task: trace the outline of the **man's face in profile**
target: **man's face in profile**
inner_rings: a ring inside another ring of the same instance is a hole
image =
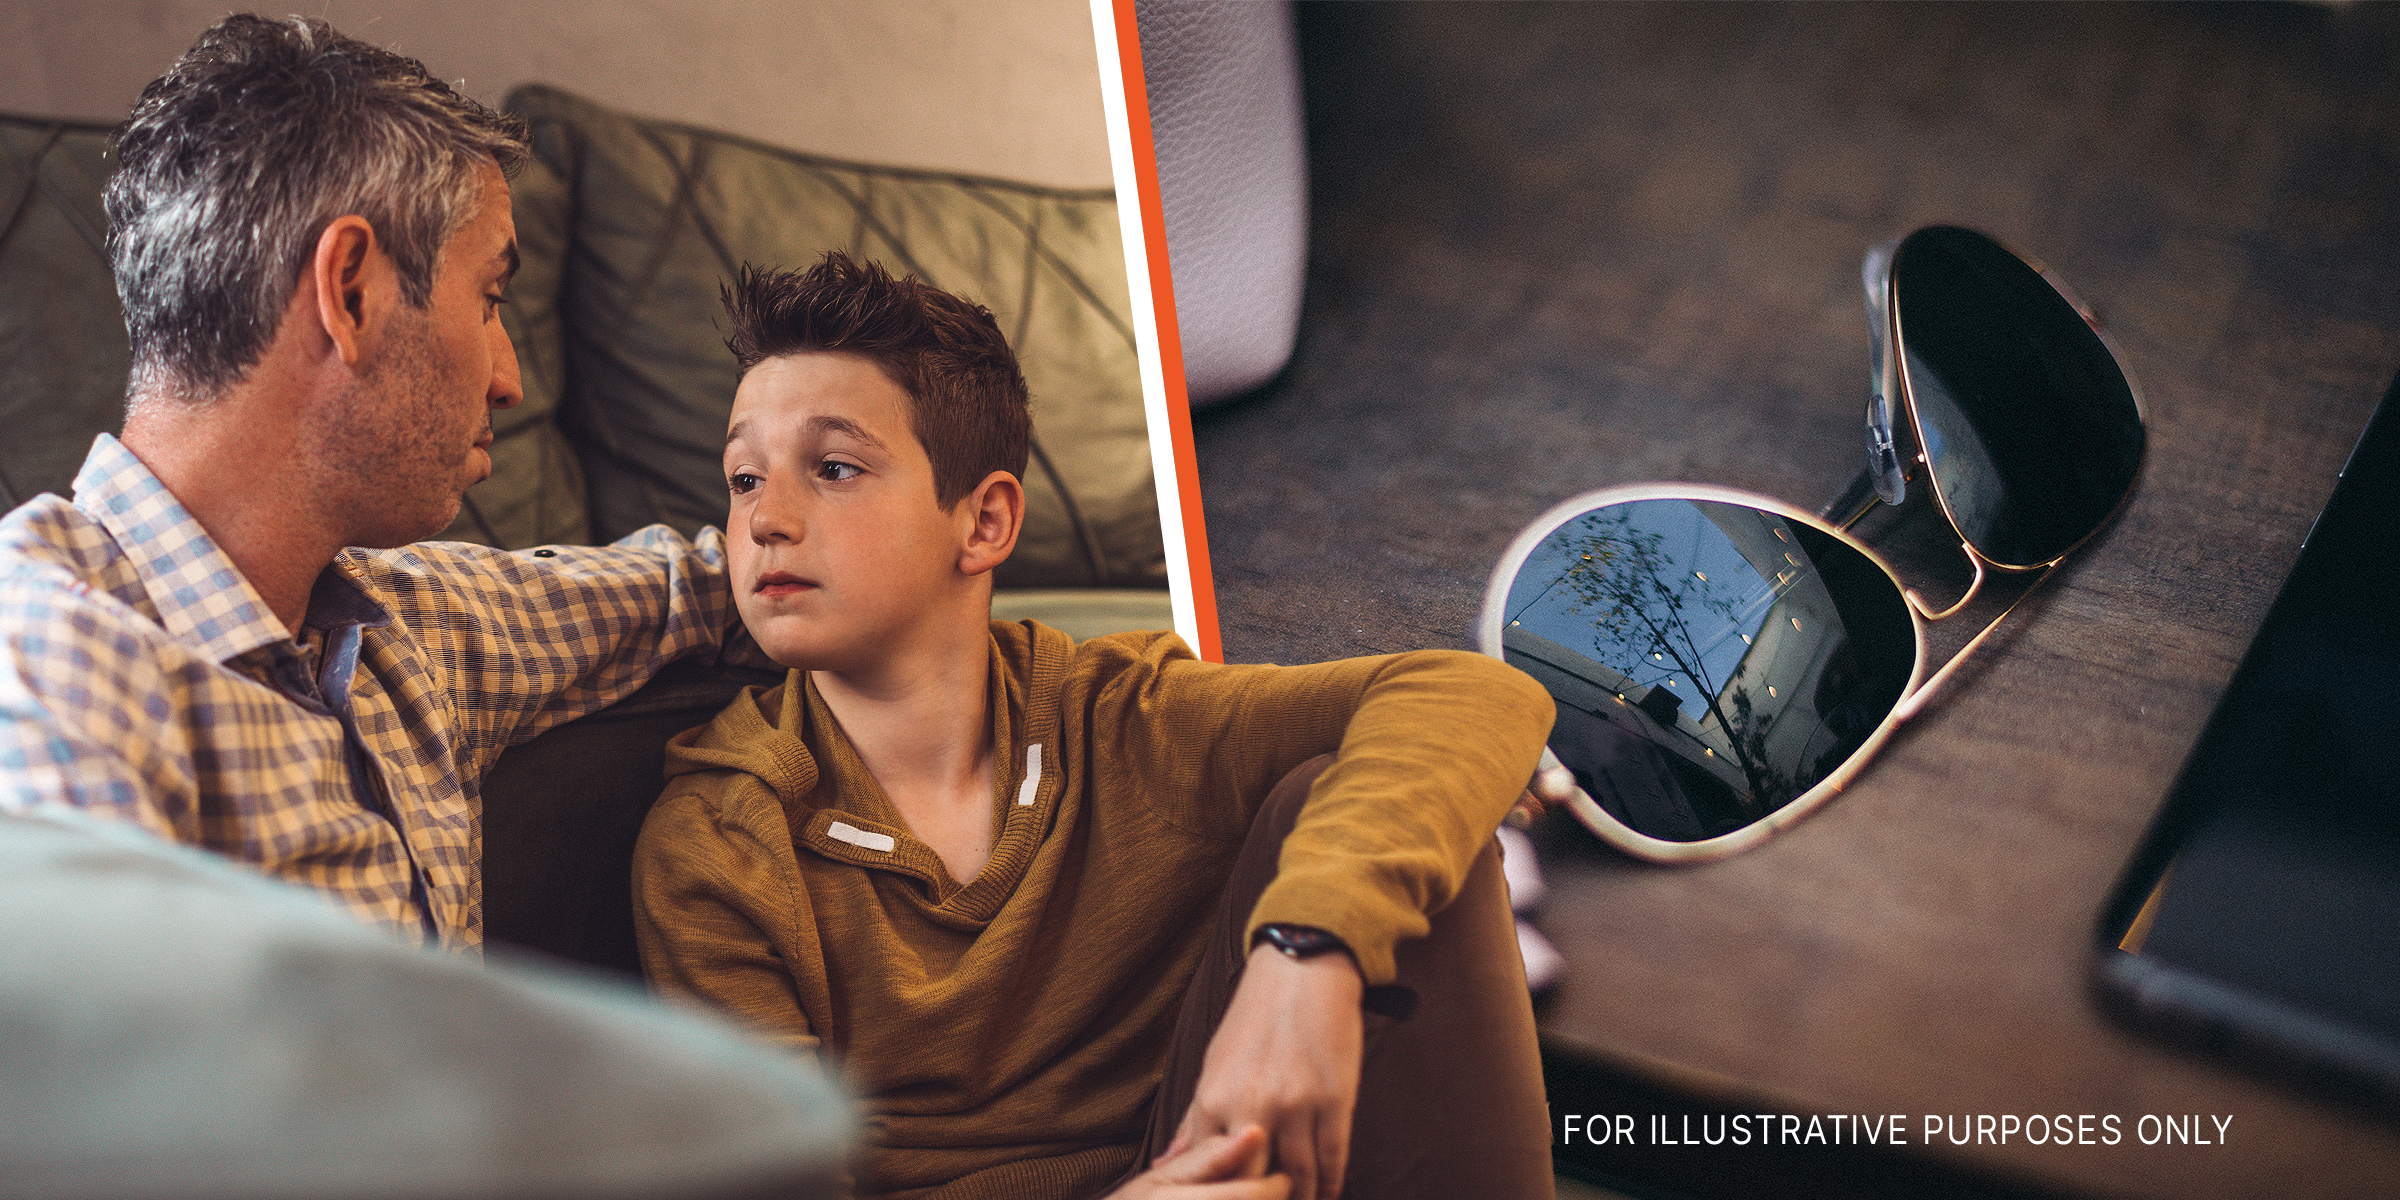
[[[355,498],[355,543],[373,547],[396,547],[438,532],[457,516],[465,489],[490,475],[491,409],[511,407],[522,399],[517,359],[497,310],[517,261],[509,187],[498,169],[486,166],[476,215],[443,246],[427,308],[398,303],[382,352],[366,365],[343,403],[318,410],[327,462],[344,465],[352,477],[333,483]]]

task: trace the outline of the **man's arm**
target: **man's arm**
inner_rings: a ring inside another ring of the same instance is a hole
[[[515,553],[455,543],[426,543],[375,553],[352,552],[343,556],[427,650],[458,718],[462,767],[479,775],[504,748],[629,696],[670,661],[693,653],[756,651],[740,629],[728,588],[723,535],[712,527],[691,540],[663,526],[651,526],[604,547],[544,547]]]

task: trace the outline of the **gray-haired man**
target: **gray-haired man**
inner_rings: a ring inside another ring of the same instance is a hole
[[[213,28],[142,96],[119,136],[106,207],[134,360],[123,437],[97,440],[68,501],[40,496],[0,520],[0,810],[64,802],[230,856],[322,891],[363,919],[463,949],[481,943],[477,780],[505,747],[627,695],[668,659],[717,645],[730,618],[717,533],[692,543],[659,527],[611,547],[514,554],[457,545],[408,545],[447,524],[465,488],[489,473],[490,410],[519,402],[517,360],[496,313],[517,261],[506,173],[526,155],[521,125],[449,89],[416,62],[342,36],[321,21],[233,16]]]

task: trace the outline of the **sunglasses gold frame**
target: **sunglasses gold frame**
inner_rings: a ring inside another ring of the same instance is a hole
[[[1571,520],[1606,507],[1648,500],[1685,500],[1744,506],[1810,527],[1861,553],[1890,579],[1910,614],[1915,664],[1898,700],[1858,747],[1831,773],[1779,808],[1736,830],[1693,842],[1670,841],[1640,833],[1609,813],[1579,786],[1570,791],[1566,806],[1595,835],[1627,854],[1654,862],[1692,864],[1724,858],[1754,847],[1830,800],[1868,765],[1902,724],[1921,713],[1967,660],[2066,559],[2114,521],[2132,497],[2146,453],[2146,436],[2134,462],[2132,478],[2114,506],[2082,536],[2047,561],[2022,565],[2002,563],[1982,553],[1965,535],[1921,449],[1926,439],[1908,370],[1896,291],[1889,283],[1895,255],[1880,247],[1866,261],[1883,259],[1881,280],[1868,271],[1870,303],[1881,302],[1884,312],[1877,386],[1892,400],[1912,441],[1899,464],[1904,482],[1922,471],[1935,501],[1973,568],[1975,577],[1957,601],[1938,609],[1902,580],[1892,563],[1848,530],[1881,502],[1866,473],[1824,512],[1812,513],[1768,496],[1725,487],[1687,483],[1642,483],[1606,488],[1572,497],[1544,512],[1518,534],[1493,570],[1476,630],[1479,650],[1506,661],[1503,643],[1506,601],[1517,574],[1542,543]],[[1925,626],[1957,615],[1984,589],[1988,570],[2012,574],[2041,574],[1930,676]],[[1978,232],[1979,236],[2035,272],[2091,328],[2127,385],[2139,423],[2146,430],[2147,412],[2141,391],[2115,345],[2087,307],[2037,262]],[[1545,769],[1563,765],[1546,746],[1541,761]]]

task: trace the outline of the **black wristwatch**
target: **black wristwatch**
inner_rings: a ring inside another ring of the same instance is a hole
[[[1289,958],[1300,960],[1337,951],[1347,954],[1356,966],[1356,955],[1338,935],[1320,928],[1295,924],[1276,923],[1260,926],[1252,945],[1269,944]],[[1363,1010],[1399,1020],[1409,1020],[1417,1005],[1417,995],[1412,987],[1396,984],[1365,987],[1361,1000]]]
[[[1321,928],[1295,924],[1273,923],[1262,926],[1258,931],[1253,944],[1266,943],[1286,956],[1298,960],[1332,952],[1350,953],[1349,947],[1339,936]]]

